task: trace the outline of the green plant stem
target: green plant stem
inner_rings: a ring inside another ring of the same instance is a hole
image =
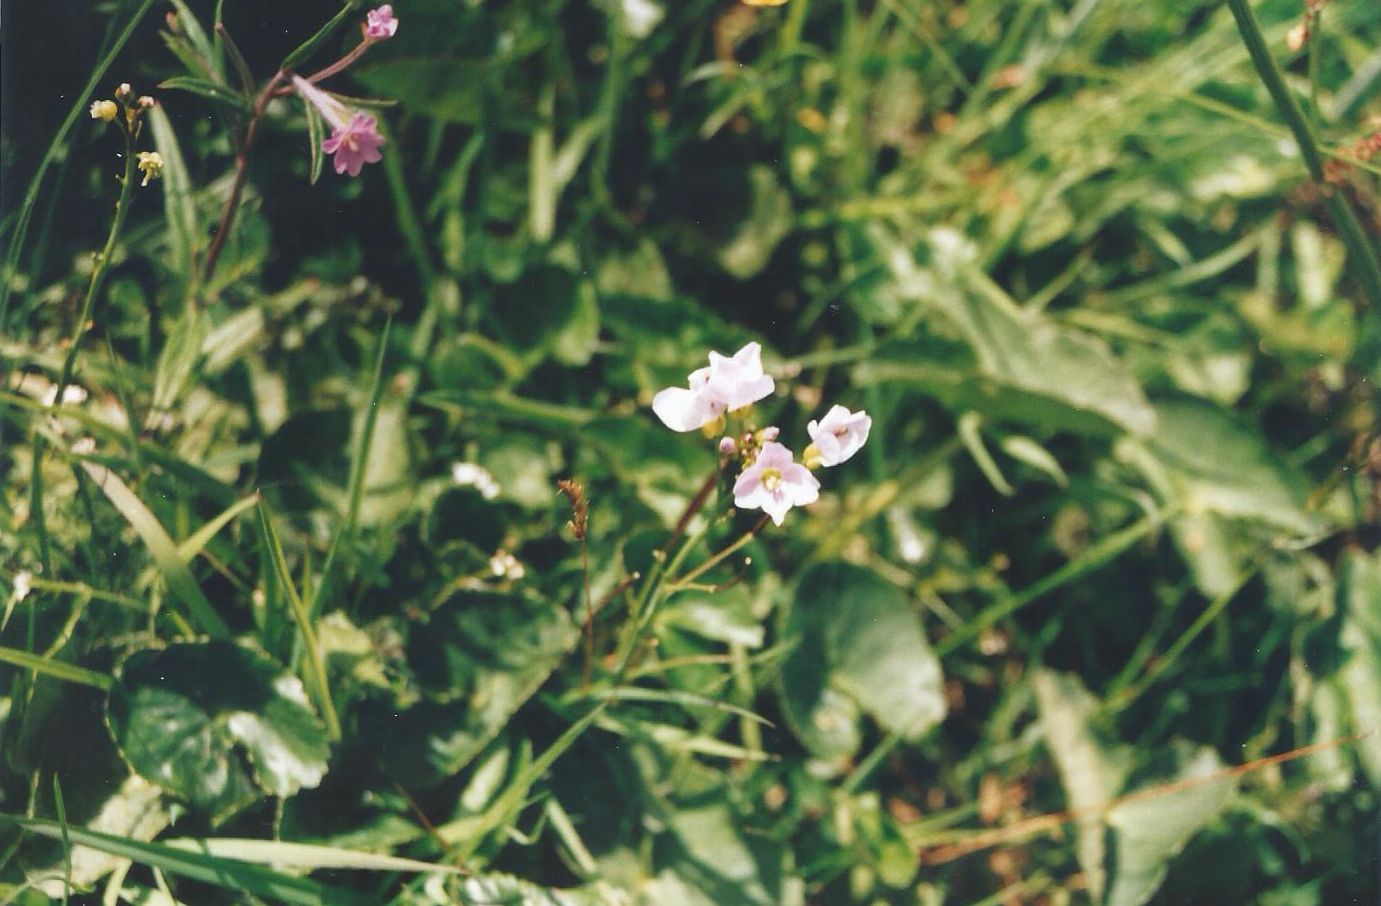
[[[935,647],[937,655],[943,658],[974,639],[986,629],[1054,590],[1111,561],[1151,534],[1171,513],[1163,512],[1155,515],[1149,515],[1093,545],[1077,559],[1070,562],[1019,592],[1005,596],[986,609],[962,628],[938,642]]]
[[[96,66],[86,84],[78,95],[29,183],[11,239],[6,258],[5,271],[0,276],[0,334],[4,334],[13,279],[24,244],[31,215],[46,173],[76,122],[85,110],[98,84],[155,1],[143,0],[106,54]]]
[[[104,247],[95,260],[80,314],[74,328],[57,382],[53,403],[54,408],[61,407],[63,394],[73,378],[79,350],[93,316],[96,300],[101,290],[131,202],[136,173],[136,158],[134,148],[134,137],[127,122],[122,117],[119,121],[124,136],[125,152],[121,188],[112,222]],[[38,534],[40,561],[46,573],[51,573],[51,559],[43,517],[41,463],[45,448],[44,435],[36,433],[33,440],[30,491],[30,508]]]
[[[1357,270],[1357,275],[1376,315],[1381,315],[1381,259],[1352,208],[1341,194],[1327,185],[1323,153],[1312,126],[1285,82],[1282,72],[1268,48],[1264,36],[1247,0],[1228,0],[1228,4],[1256,70],[1294,136],[1310,175],[1320,186],[1324,200],[1348,249]]]

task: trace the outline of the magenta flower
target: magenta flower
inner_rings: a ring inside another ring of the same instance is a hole
[[[871,425],[871,418],[864,411],[852,412],[842,405],[833,405],[820,421],[811,420],[806,427],[812,441],[804,457],[809,466],[813,460],[826,467],[838,465],[852,457],[867,441]]]
[[[372,40],[383,40],[391,37],[396,33],[398,26],[398,20],[394,17],[392,4],[385,4],[368,12],[363,27],[363,32],[366,38]]]
[[[680,432],[695,430],[713,422],[725,413],[743,408],[771,394],[775,387],[774,380],[763,372],[760,344],[752,341],[729,358],[713,351],[709,353],[710,366],[692,372],[688,379],[689,388],[665,388],[654,397],[652,405],[654,412],[671,429]]]
[[[348,173],[353,177],[358,176],[364,164],[378,162],[383,158],[379,149],[386,141],[379,133],[376,118],[347,107],[338,100],[301,77],[294,75],[292,81],[299,94],[313,105],[333,130],[331,136],[322,142],[323,151],[333,156],[333,166],[337,174]]]
[[[786,514],[794,506],[804,506],[815,502],[819,495],[819,482],[805,466],[794,462],[792,451],[779,443],[769,441],[765,443],[754,462],[738,478],[733,489],[735,506],[745,509],[762,509],[780,527]]]

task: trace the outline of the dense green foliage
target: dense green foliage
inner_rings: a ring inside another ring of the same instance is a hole
[[[8,56],[3,152],[5,264],[0,300],[0,898],[7,902],[699,904],[1235,903],[1316,906],[1381,898],[1381,269],[1381,7],[1373,0],[791,0],[777,7],[702,0],[397,0],[398,30],[322,83],[379,119],[384,158],[350,177],[322,157],[331,108],[301,103],[280,67],[313,74],[361,43],[362,4],[131,1],[77,14],[69,4],[32,4],[19,23],[46,38]],[[700,433],[673,434],[649,410],[654,393],[755,339],[778,386],[746,426],[777,425],[793,450],[832,402],[869,411],[873,433],[858,457],[823,474],[821,498],[776,526],[731,507],[735,470]],[[127,79],[158,104],[130,109],[137,136],[86,111]]]

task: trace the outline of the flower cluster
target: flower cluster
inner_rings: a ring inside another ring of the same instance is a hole
[[[143,114],[157,104],[151,96],[145,95],[136,97],[133,87],[128,83],[121,83],[114,92],[115,100],[99,99],[92,102],[89,108],[89,115],[94,120],[108,123],[117,122],[125,129],[127,142],[132,143],[141,131]],[[158,178],[162,175],[164,164],[163,157],[157,152],[142,152],[137,152],[137,166],[143,175],[141,186],[147,186],[151,180]]]
[[[732,488],[736,507],[761,510],[780,526],[791,507],[808,505],[818,500],[820,484],[812,471],[821,467],[833,467],[853,457],[867,440],[872,420],[864,411],[853,412],[841,405],[832,406],[822,418],[808,422],[807,431],[811,440],[798,464],[791,450],[778,441],[780,429],[772,425],[755,431],[748,423],[752,404],[772,394],[776,383],[762,368],[760,344],[753,341],[729,357],[710,351],[708,365],[689,374],[687,388],[673,387],[658,392],[652,402],[653,411],[666,426],[678,432],[701,430],[709,437],[724,431],[732,418],[743,422],[743,432],[722,437],[718,448],[726,462],[736,456],[741,469]]]
[[[315,83],[344,70],[357,59],[373,44],[391,38],[396,34],[399,23],[390,4],[384,4],[368,12],[361,26],[364,41],[339,61],[307,79],[295,74],[291,76],[293,87],[302,99],[313,106],[332,130],[331,135],[322,141],[322,150],[331,156],[336,174],[348,173],[352,177],[358,176],[365,164],[378,162],[383,158],[379,149],[387,142],[379,132],[377,118],[349,107],[335,96],[318,87]]]

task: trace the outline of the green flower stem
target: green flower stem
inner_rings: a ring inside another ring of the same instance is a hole
[[[1381,315],[1381,260],[1352,208],[1341,194],[1324,185],[1325,178],[1324,155],[1310,122],[1286,84],[1280,68],[1268,49],[1264,36],[1247,0],[1228,0],[1228,4],[1253,63],[1282,116],[1293,133],[1311,177],[1320,184],[1324,199],[1353,260],[1365,292],[1377,313]]]
[[[54,408],[61,407],[64,390],[70,385],[74,374],[78,352],[92,319],[96,300],[103,286],[116,245],[130,206],[136,174],[136,161],[133,132],[123,114],[117,118],[125,140],[124,170],[114,216],[104,247],[95,260],[80,314],[71,336],[57,384],[53,404]],[[42,501],[41,462],[45,447],[45,440],[42,432],[36,432],[33,439],[30,490],[30,508],[38,534],[40,561],[46,574],[51,572],[51,560],[43,518]]]

